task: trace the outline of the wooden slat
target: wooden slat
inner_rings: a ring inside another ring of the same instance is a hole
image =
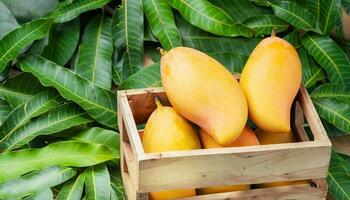
[[[299,141],[309,141],[309,139],[305,130],[303,126],[305,122],[304,119],[304,115],[301,107],[299,103],[300,102],[296,102],[295,104],[294,113],[294,124],[293,126],[295,134],[298,136]]]
[[[138,162],[135,157],[131,148],[130,144],[126,142],[121,142],[121,145],[123,149],[123,153],[125,158],[125,162],[127,162],[123,165],[126,165],[131,181],[137,185],[139,184],[139,168]]]
[[[322,146],[321,141],[313,141],[311,142],[301,142],[295,143],[241,147],[213,149],[206,149],[176,152],[167,152],[155,154],[146,154],[139,163],[140,173],[140,179],[139,191],[146,192],[173,189],[199,188],[218,185],[233,185],[274,182],[282,181],[308,179],[324,178],[327,174],[329,161],[322,156],[327,154],[330,148],[326,145]]]
[[[241,199],[248,200],[325,200],[327,192],[326,194],[327,188],[318,188],[305,184],[303,185],[297,185],[285,186],[270,188],[255,189],[246,191],[240,191],[223,193],[207,195],[196,196],[192,197],[177,199],[178,200],[225,200],[229,199],[234,200],[243,200]]]

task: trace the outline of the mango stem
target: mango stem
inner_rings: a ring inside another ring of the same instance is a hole
[[[157,50],[159,51],[161,56],[163,56],[168,52],[166,51],[160,47],[158,47]]]
[[[155,97],[155,101],[157,108],[162,108],[163,106],[157,97],[156,95]]]
[[[273,27],[271,34],[271,37],[275,37],[276,35],[276,27]]]

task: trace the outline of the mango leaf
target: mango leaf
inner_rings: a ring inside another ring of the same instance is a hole
[[[333,197],[334,197],[338,200],[346,200],[350,199],[350,164],[346,161],[338,154],[334,151],[332,151],[332,153],[327,179],[328,186],[328,190]]]
[[[49,15],[48,16],[52,18],[55,18],[55,23],[60,23],[69,21],[80,15],[81,13],[96,9],[101,7],[105,5],[111,1],[112,0],[77,0],[63,6],[59,6],[54,12]]]
[[[0,40],[0,72],[3,71],[8,62],[15,59],[19,53],[22,48],[23,48],[35,40],[39,39],[45,36],[49,29],[52,23],[52,19],[38,19],[25,24],[18,28],[14,30],[8,34]]]
[[[270,3],[273,9],[275,14],[282,19],[296,27],[296,28],[307,31],[313,31],[318,33],[321,32],[317,29],[316,22],[313,16],[310,12],[299,5],[295,2],[283,0],[281,1],[274,1]]]
[[[38,55],[42,54],[45,48],[49,43],[49,34],[48,34],[46,35],[42,38],[42,39],[34,41],[31,46],[31,47],[28,52],[25,53],[29,54],[40,54]]]
[[[164,49],[169,50],[175,47],[182,46],[180,35],[175,24],[174,17],[170,6],[168,5],[167,0],[143,0],[144,11],[147,18],[151,29],[153,33],[158,39]]]
[[[80,23],[78,19],[77,20],[73,20],[69,22],[61,24],[54,24],[51,28],[49,36],[49,41],[48,45],[44,49],[41,55],[46,58],[52,61],[61,66],[65,65],[71,57],[74,52],[79,41],[80,29]]]
[[[322,120],[322,123],[323,125],[326,130],[327,134],[330,138],[335,137],[349,135],[350,133],[345,133],[347,132],[342,131],[337,128],[332,124],[324,120]]]
[[[34,148],[8,152],[0,154],[0,182],[4,182],[17,177],[26,173],[37,169],[41,169],[45,167],[57,165],[61,166],[84,167],[93,165],[120,157],[107,147],[99,144],[87,143],[72,141],[65,141],[54,143],[42,148]]]
[[[154,42],[158,42],[158,40],[154,35],[152,32],[151,28],[149,24],[144,24],[144,41]]]
[[[110,178],[108,170],[105,164],[103,163],[98,165],[87,168],[84,173],[85,175],[85,181],[86,199],[89,200],[110,200]]]
[[[287,41],[291,44],[297,49],[301,46],[300,42],[298,36],[299,38],[298,32],[295,28],[293,31],[286,35],[283,39]]]
[[[345,132],[350,132],[350,104],[344,103],[336,99],[328,98],[313,98],[313,102],[320,116],[321,117],[327,121],[332,124],[337,128]]]
[[[21,67],[23,71],[30,72],[38,78],[43,85],[55,87],[63,97],[76,103],[80,106],[93,118],[100,123],[113,128],[117,128],[116,109],[116,99],[115,94],[108,90],[101,88],[92,82],[82,78],[70,70],[57,65],[54,63],[46,59],[39,56],[30,55],[25,57],[21,62]]]
[[[323,84],[315,89],[311,94],[312,98],[333,98],[343,102],[346,103],[350,104],[350,87],[343,86],[334,84]]]
[[[31,21],[31,20],[42,17],[46,14],[54,10],[58,3],[58,0],[2,0],[2,1],[11,11],[17,20],[22,23]]]
[[[198,27],[204,30],[218,35],[225,36],[233,37],[238,36],[250,37],[253,35],[253,31],[248,28],[244,26],[239,24],[235,24],[235,23],[228,14],[226,14],[223,10],[204,0],[198,0],[194,1],[186,0],[168,0],[169,4],[174,8],[179,11],[182,16],[193,25]]]
[[[69,138],[69,139],[88,143],[92,143],[101,144],[106,146],[115,151],[119,152],[120,147],[119,140],[120,135],[116,132],[111,130],[105,129],[98,127],[91,127],[93,128],[86,129],[79,132],[75,131],[72,133],[68,132],[67,134],[60,135],[60,136]]]
[[[209,55],[216,59],[220,62],[232,73],[241,73],[246,62],[248,58],[248,56],[235,54],[236,53],[213,53],[211,52],[207,54]]]
[[[105,15],[100,14],[96,16],[90,21],[85,29],[81,44],[80,44],[78,53],[77,58],[77,64],[74,69],[76,73],[82,77],[95,83],[99,86],[103,88],[108,90],[111,88],[112,80],[112,67],[111,58],[113,51],[111,31],[111,18]]]
[[[37,193],[43,190],[60,184],[70,179],[76,174],[76,170],[70,168],[66,168],[54,166],[35,172],[26,175],[9,181],[4,183],[0,184],[0,198],[21,197]]]
[[[348,58],[339,46],[331,39],[327,36],[311,36],[307,35],[302,41],[303,46],[307,49],[308,53],[313,56],[316,61],[326,70],[329,79],[332,83],[339,84],[350,84],[350,63]]]
[[[116,199],[121,200],[125,200],[125,194],[123,184],[123,182],[119,171],[115,172],[117,173],[112,173],[110,174],[111,184],[112,189],[115,193],[118,198]]]
[[[209,0],[209,2],[216,6],[220,8],[228,14],[234,22],[236,24],[240,24],[244,22],[246,20],[250,18],[268,14],[273,14],[272,10],[261,7],[254,4],[253,2],[244,0],[235,0],[231,1],[221,0]]]
[[[251,29],[255,31],[255,35],[258,36],[260,36],[266,34],[271,34],[272,30],[275,28],[276,33],[282,32],[288,29],[289,26],[290,25],[278,17],[274,15],[261,15],[263,16],[258,16],[247,19],[243,24]]]
[[[9,137],[11,137],[15,131],[19,129],[23,125],[28,122],[32,118],[38,116],[46,112],[64,101],[64,100],[55,90],[51,89],[46,89],[34,96],[23,104],[15,108],[8,116],[6,120],[5,120],[0,128],[0,147],[8,146],[6,144]]]
[[[176,22],[182,37],[183,44],[187,47],[191,47],[207,53],[213,53],[217,54],[222,53],[230,53],[234,52],[235,54],[249,56],[253,50],[260,41],[262,39],[254,38],[237,38],[219,37],[209,33],[201,30],[191,25],[186,21],[179,17],[176,17]]]
[[[5,152],[19,147],[29,142],[36,137],[40,135],[47,135],[59,132],[74,126],[85,124],[93,121],[82,109],[73,103],[67,103],[62,105],[58,106],[52,110],[32,120],[23,126],[12,133],[9,137],[4,140],[5,146]]]
[[[34,195],[27,197],[24,198],[24,200],[53,200],[53,194],[51,190],[52,189],[48,189],[40,191]]]
[[[142,0],[124,0],[120,8],[117,9],[113,17],[113,23],[112,28],[113,38],[118,55],[118,62],[114,63],[114,67],[116,67],[116,72],[120,75],[118,75],[123,81],[131,75],[135,73],[143,67],[143,15]]]
[[[21,73],[17,75],[8,79],[5,83],[1,84],[0,85],[0,98],[3,99],[8,102],[9,105],[13,108],[15,108],[20,105],[29,100],[34,95],[38,93],[44,89],[44,88],[40,83],[37,78],[29,73]]]
[[[155,63],[151,65],[142,69],[136,73],[131,76],[120,85],[118,89],[123,89],[123,90],[127,89],[142,88],[155,87],[159,87],[161,86],[160,73],[160,67],[159,63]]]
[[[316,17],[315,21],[317,21],[320,29],[323,34],[327,35],[331,32],[334,27],[336,22],[336,18],[338,18],[340,10],[341,0],[322,0],[324,1],[318,0],[315,0],[311,1],[307,1],[307,6],[311,13]]]
[[[84,173],[81,173],[74,179],[64,184],[60,191],[55,199],[56,200],[79,200],[81,199],[84,187],[85,176]]]
[[[302,65],[302,75],[304,86],[307,88],[309,88],[313,86],[319,81],[324,80],[326,77],[324,70],[316,64],[312,57],[310,57],[307,53],[306,49],[303,47],[302,47],[298,49],[298,54],[299,54]]]
[[[7,116],[8,116],[12,109],[8,104],[6,101],[0,99],[0,127],[4,121],[5,119],[6,121]]]
[[[1,0],[0,3],[0,28],[1,26],[0,33],[0,39],[1,39],[10,32],[15,29],[19,26],[16,20],[9,9],[6,6]]]

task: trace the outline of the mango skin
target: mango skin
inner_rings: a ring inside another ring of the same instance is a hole
[[[206,54],[192,48],[180,47],[175,47],[161,57],[161,78],[163,87],[170,102],[176,111],[186,118],[193,122],[212,135],[216,142],[221,145],[226,145],[231,143],[239,136],[243,129],[247,120],[248,110],[245,96],[239,84],[232,74],[220,63]]]
[[[296,138],[294,133],[291,129],[289,132],[283,133],[272,133],[264,131],[264,130],[259,129],[255,131],[259,141],[261,145],[269,144],[273,144],[288,143],[297,142],[297,138]],[[257,184],[256,187],[259,188],[269,188],[274,187],[291,185],[304,184],[310,184],[310,180],[301,180],[299,181],[289,181],[279,182],[269,183]]]
[[[170,151],[183,150],[200,149],[201,147],[199,139],[197,134],[191,123],[179,114],[171,107],[163,106],[157,101],[157,109],[152,113],[147,122],[145,128],[144,132],[142,136],[142,142],[144,150],[147,153]],[[150,192],[149,195],[150,199],[156,200],[160,200],[172,198],[176,198],[192,196],[196,195],[196,189],[183,189],[181,190],[174,190],[155,192]]]
[[[246,146],[259,145],[259,142],[254,132],[250,127],[246,126],[245,127],[239,137],[234,141],[231,144],[224,146],[217,144],[210,134],[209,134],[202,129],[199,130],[202,147],[206,149],[209,148],[216,148],[231,147]],[[219,193],[235,191],[243,191],[248,190],[250,189],[250,185],[234,185],[230,186],[217,186],[198,189],[197,190],[199,194],[208,194]]]
[[[275,36],[271,36],[261,41],[254,50],[250,56],[241,74],[240,84],[245,92],[248,102],[249,116],[258,127],[266,131],[276,133],[286,132],[290,131],[290,112],[292,104],[300,86],[302,78],[302,71],[300,59],[294,47],[286,41]]]

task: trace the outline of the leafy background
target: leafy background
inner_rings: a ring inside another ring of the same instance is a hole
[[[297,48],[303,65],[303,82],[306,86],[332,140],[349,137],[350,129],[350,43],[344,38],[342,15],[350,10],[350,0],[284,0],[280,1],[248,0],[126,0],[122,1],[100,0],[0,0],[0,171],[0,199],[93,199],[104,200],[125,198],[119,171],[119,137],[117,123],[115,90],[123,89],[161,86],[159,71],[159,55],[155,48],[160,46],[167,50],[177,46],[189,46],[205,52],[222,62],[233,73],[240,73],[248,57],[258,42],[275,28],[277,35],[287,40]],[[350,156],[334,149],[327,178],[330,194],[337,199],[350,199]]]

